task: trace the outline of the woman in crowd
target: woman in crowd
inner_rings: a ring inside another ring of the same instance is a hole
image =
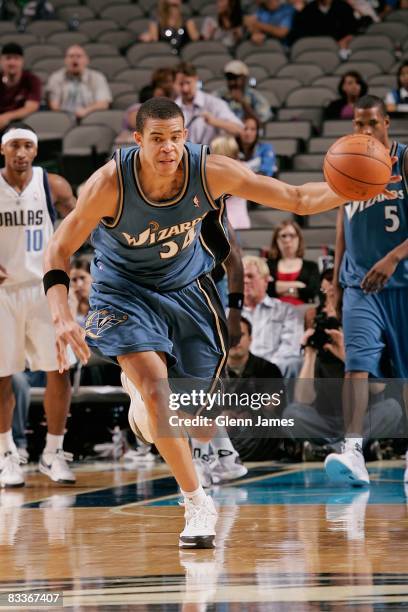
[[[268,294],[296,306],[309,302],[313,302],[319,292],[320,278],[317,263],[303,259],[304,253],[304,239],[299,225],[291,220],[285,220],[278,225],[273,234],[268,263],[272,279],[268,287]]]
[[[89,310],[89,296],[92,280],[90,272],[90,261],[84,257],[78,257],[73,260],[71,264],[70,275],[70,282],[76,302],[76,319],[83,327]]]
[[[243,36],[243,15],[240,0],[217,0],[217,17],[208,16],[204,21],[201,31],[201,35],[204,40],[214,40],[222,42],[228,48],[234,48],[241,40]]]
[[[244,120],[244,131],[242,137],[237,139],[240,154],[239,156],[254,172],[268,176],[273,176],[277,170],[275,153],[272,144],[259,141],[260,123],[253,117],[246,117]]]
[[[157,21],[150,22],[148,31],[140,35],[139,39],[143,42],[154,42],[161,41],[168,42],[178,53],[185,44],[191,41],[197,41],[200,37],[198,30],[193,19],[185,19],[182,13],[182,5],[181,0],[159,0]]]
[[[368,89],[367,85],[359,73],[355,71],[347,71],[341,78],[338,88],[340,98],[333,100],[326,108],[324,112],[324,119],[352,119],[354,115],[354,105],[358,98],[362,97],[367,93]]]
[[[389,112],[397,112],[408,113],[408,61],[404,61],[399,68],[397,76],[397,88],[388,93],[385,100],[388,113]]]
[[[231,196],[226,199],[226,206],[228,219],[231,225],[234,230],[247,229],[250,227],[250,221],[247,208],[247,200],[235,196]],[[233,159],[238,159],[239,155],[239,149],[236,140],[232,137],[216,137],[211,143],[211,152],[218,155],[224,155]]]

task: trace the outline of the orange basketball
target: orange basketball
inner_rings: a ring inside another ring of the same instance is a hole
[[[382,192],[388,184],[391,176],[392,166],[391,159],[388,151],[381,142],[371,136],[359,134],[345,136],[337,140],[330,148],[325,156],[323,169],[325,178],[331,189],[341,197],[345,197],[349,200],[367,200]]]

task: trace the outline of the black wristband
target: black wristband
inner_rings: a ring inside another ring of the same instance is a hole
[[[58,269],[52,269],[45,273],[43,280],[44,291],[46,295],[47,292],[52,286],[60,284],[65,285],[67,292],[69,291],[70,279],[68,275],[64,270]]]
[[[243,307],[244,297],[243,293],[237,293],[229,293],[228,296],[228,307],[230,308],[234,308],[240,310],[242,310]]]

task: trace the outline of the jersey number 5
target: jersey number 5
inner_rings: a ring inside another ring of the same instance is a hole
[[[191,227],[188,231],[184,239],[183,243],[181,247],[179,245],[176,241],[169,241],[162,244],[162,247],[168,249],[165,251],[160,251],[160,259],[166,259],[174,257],[182,250],[188,247],[193,241],[196,235],[194,227]]]
[[[393,232],[397,231],[400,226],[400,220],[398,216],[398,207],[395,205],[386,205],[384,209],[385,219],[385,230],[388,232]]]

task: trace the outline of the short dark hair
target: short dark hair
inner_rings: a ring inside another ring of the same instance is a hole
[[[35,131],[32,127],[25,123],[21,121],[17,121],[10,123],[2,132],[2,136],[11,130],[18,129],[25,129],[30,131],[37,135]]]
[[[70,270],[76,269],[83,270],[89,273],[90,273],[90,260],[85,256],[75,256],[72,261],[70,265]]]
[[[17,43],[13,42],[9,42],[9,43],[4,44],[1,50],[1,55],[13,55],[24,56],[23,48]]]
[[[383,117],[387,117],[388,115],[384,101],[380,98],[376,96],[372,95],[365,95],[357,100],[354,107],[356,109],[364,110],[372,108],[378,108],[380,112]]]
[[[197,75],[197,70],[195,66],[191,63],[185,62],[181,62],[175,67],[176,73],[181,73],[189,77],[196,77]]]
[[[241,315],[240,322],[247,326],[248,334],[250,337],[252,334],[252,325],[248,319]]]
[[[137,113],[136,120],[136,132],[143,133],[146,121],[150,118],[154,119],[169,120],[174,118],[181,117],[184,127],[184,116],[180,107],[174,102],[168,98],[162,97],[156,97],[148,100],[142,104]]]

